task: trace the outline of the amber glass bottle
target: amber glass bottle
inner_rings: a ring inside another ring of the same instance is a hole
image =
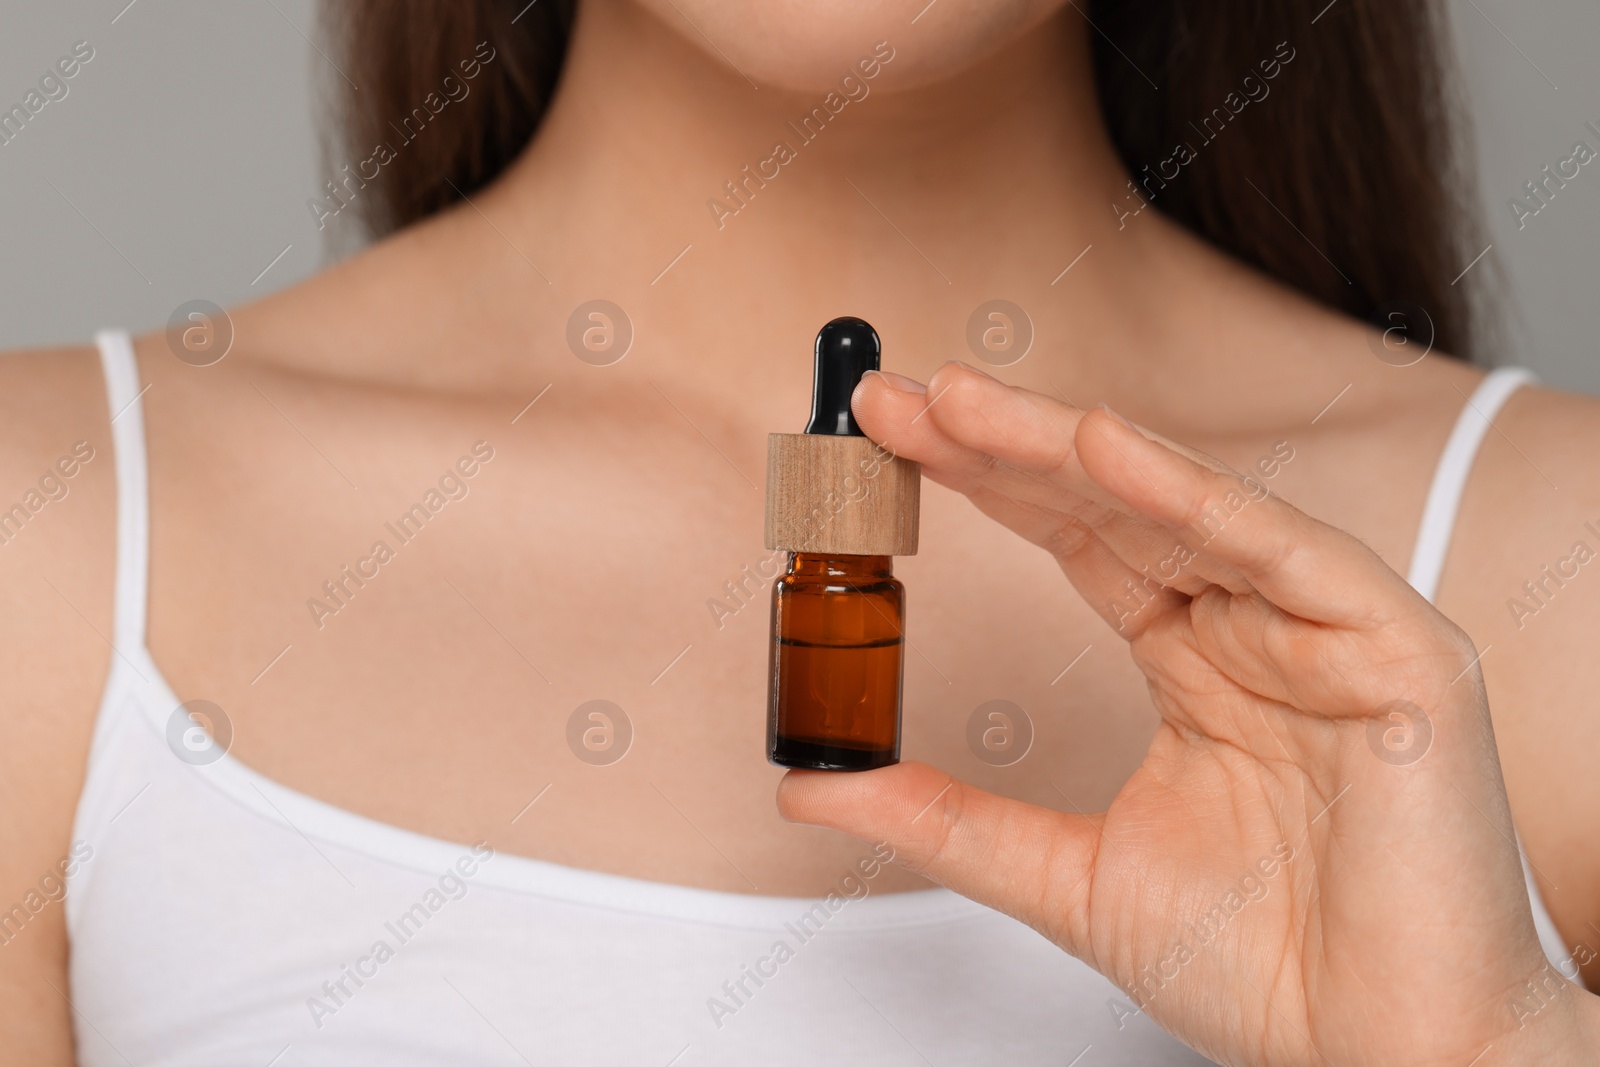
[[[773,586],[769,721],[769,760],[782,766],[834,770],[865,770],[898,762],[904,639],[904,586],[892,576],[891,556],[790,554],[787,570]]]
[[[862,319],[847,317],[830,321],[816,337],[812,414],[804,433],[769,435],[766,545],[789,553],[787,571],[773,584],[767,734],[769,761],[787,767],[845,771],[870,769],[898,762],[905,615],[904,586],[892,575],[892,556],[917,551],[920,468],[866,437],[851,412],[851,395],[865,373],[879,369],[880,345],[877,333]]]

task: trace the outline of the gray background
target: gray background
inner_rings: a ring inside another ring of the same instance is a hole
[[[293,283],[352,245],[347,221],[333,221],[320,233],[304,203],[321,188],[318,118],[325,80],[342,77],[318,50],[314,0],[133,0],[4,0],[0,22],[0,106],[10,108],[75,41],[87,39],[97,54],[71,82],[68,97],[47,105],[0,157],[0,347],[84,341],[100,325],[142,330],[161,324],[180,303],[199,297],[227,306]],[[1519,232],[1507,201],[1545,166],[1566,158],[1579,138],[1600,149],[1586,122],[1600,123],[1600,7],[1591,0],[1450,0],[1453,32],[1467,86],[1491,250],[1476,267],[1504,279],[1507,347],[1493,361],[1526,363],[1553,384],[1600,393],[1600,365],[1591,331],[1600,256],[1600,164],[1591,165]]]

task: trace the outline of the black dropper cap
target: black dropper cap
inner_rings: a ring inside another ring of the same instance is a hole
[[[825,325],[816,336],[813,405],[811,419],[803,433],[810,434],[865,437],[850,409],[851,395],[866,371],[879,369],[881,350],[880,339],[871,325],[861,319],[847,316],[834,319]]]

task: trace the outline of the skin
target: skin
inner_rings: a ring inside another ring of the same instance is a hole
[[[1461,1064],[1494,1050],[1505,1062],[1587,1062],[1595,1046],[1595,997],[1575,990],[1550,1004],[1544,1026],[1511,1028],[1489,1005],[1509,1003],[1548,966],[1532,925],[1474,643],[1359,540],[1313,518],[1207,456],[1146,435],[1104,407],[1086,416],[1059,401],[1005,385],[957,364],[935,374],[931,394],[909,378],[882,378],[859,387],[859,416],[869,433],[1054,557],[1072,584],[1125,640],[1162,720],[1142,764],[1102,814],[1053,811],[983,792],[917,762],[853,776],[793,771],[779,787],[785,815],[891,843],[907,865],[1026,922],[1127,989],[1137,1005],[1198,1050],[1225,1064],[1287,1062]],[[1371,725],[1398,701],[1431,731],[1428,747],[1395,762],[1374,758]],[[1140,606],[1126,609],[1122,589],[1156,559],[1176,559]],[[1235,903],[1206,917],[1208,888],[1233,876]],[[1409,990],[1428,989],[1429,1011],[1415,1012]],[[1395,912],[1427,918],[1397,925]]]
[[[804,422],[814,330],[839,313],[865,316],[885,338],[885,366],[951,392],[906,436],[919,396],[870,383],[856,399],[863,426],[928,463],[921,553],[895,562],[910,594],[903,766],[878,774],[783,785],[786,816],[891,840],[916,869],[885,871],[875,893],[945,882],[1018,915],[1124,983],[1159,956],[1161,926],[1125,938],[1117,921],[1200,914],[1280,839],[1297,849],[1268,894],[1149,1008],[1184,1039],[1230,1062],[1294,1061],[1311,1041],[1328,1054],[1425,1062],[1461,1051],[1427,1042],[1440,1029],[1506,1063],[1578,1049],[1592,1001],[1576,987],[1519,1031],[1507,1001],[1539,963],[1506,832],[1513,817],[1565,941],[1600,945],[1600,857],[1587,839],[1600,809],[1592,752],[1596,590],[1579,578],[1518,629],[1505,604],[1600,516],[1593,400],[1526,388],[1507,405],[1474,468],[1435,613],[1399,582],[1439,448],[1481,371],[1435,354],[1402,369],[1374,359],[1371,332],[1232,262],[1151,210],[1117,225],[1124,179],[1094,106],[1083,18],[1055,3],[937,4],[917,20],[904,6],[604,1],[583,7],[564,83],[533,146],[491,188],[283,292],[232,311],[233,350],[206,369],[177,361],[160,332],[137,339],[153,478],[150,648],[180,698],[213,700],[231,717],[237,759],[327,802],[435,836],[586,868],[722,891],[820,894],[869,849],[847,834],[783,820],[770,802],[781,773],[764,763],[765,594],[716,625],[705,603],[759,559],[765,434]],[[17,900],[64,855],[109,652],[114,506],[108,414],[95,355],[80,347],[0,360],[0,499],[15,500],[78,439],[98,455],[0,555],[0,656],[8,686],[0,760],[0,900]],[[1088,439],[1074,408],[1102,402],[1158,435],[1242,471],[1286,441],[1295,452],[1237,528],[1300,531],[1328,568],[1289,597],[1246,559],[1196,569],[1265,620],[1267,601],[1305,621],[1367,689],[1345,691],[1288,635],[1262,663],[1212,658],[1174,599],[1129,652],[1083,587],[1105,576],[1025,543],[986,486],[1015,466],[1054,509],[1081,499],[1123,515],[1128,537],[1167,527],[1200,470],[1152,452],[1138,462],[1172,480],[1157,500]],[[0,952],[1,1041],[29,1063],[71,1062],[63,911],[52,905]],[[320,629],[305,604],[480,439],[496,449],[469,490]],[[705,204],[881,39],[896,50],[859,101],[719,229]],[[970,310],[999,293],[1029,310],[1036,343],[997,385],[959,368]],[[1425,760],[1399,771],[1365,748],[1363,716],[1392,691],[1428,705],[1438,732]],[[1028,757],[1004,770],[980,763],[964,741],[974,707],[999,697],[1027,708],[1037,732]],[[575,760],[562,739],[573,708],[598,697],[626,708],[636,735],[626,759],[602,769]],[[637,334],[624,360],[594,368],[566,349],[566,317],[596,295],[624,306]],[[986,847],[1007,849],[1002,884],[970,876]],[[1381,863],[1336,863],[1375,834],[1388,846]],[[1205,854],[1172,846],[1203,815]],[[966,780],[921,818],[950,773]]]

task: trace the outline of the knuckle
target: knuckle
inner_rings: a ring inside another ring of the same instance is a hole
[[[958,783],[952,778],[923,818],[932,818],[933,825],[925,853],[918,859],[907,862],[908,869],[919,874],[935,870],[942,866],[955,841],[962,819],[963,791]]]
[[[1047,535],[1042,544],[1046,551],[1059,558],[1074,556],[1087,545],[1093,536],[1089,528],[1077,519],[1066,518]]]
[[[991,476],[1003,474],[1009,470],[1008,465],[998,457],[986,451],[978,451],[978,465],[982,476]]]
[[[1297,555],[1305,550],[1305,542],[1303,538],[1291,535],[1275,537],[1263,543],[1258,566],[1261,571],[1271,573],[1287,568],[1295,559]]]
[[[1180,521],[1187,527],[1204,528],[1208,522],[1225,524],[1229,514],[1225,503],[1226,490],[1219,491],[1219,487],[1215,478],[1209,477],[1205,479],[1203,490],[1192,499],[1187,509],[1181,514]]]
[[[1075,435],[1069,432],[1052,437],[1042,458],[1041,469],[1045,472],[1044,477],[1052,482],[1073,481],[1079,463]]]

